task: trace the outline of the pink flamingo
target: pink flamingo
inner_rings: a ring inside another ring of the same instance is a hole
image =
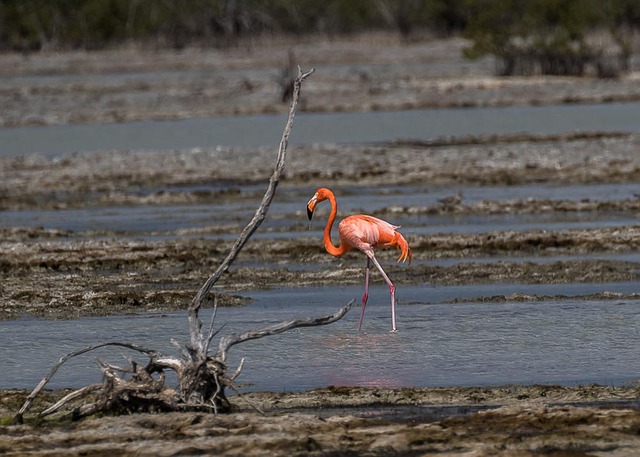
[[[375,248],[395,247],[402,252],[397,262],[403,262],[408,259],[410,264],[413,256],[406,240],[397,230],[400,226],[395,226],[385,221],[372,216],[359,214],[346,217],[338,225],[339,236],[341,241],[339,246],[334,246],[331,240],[331,230],[337,214],[337,204],[334,193],[326,188],[319,188],[307,204],[307,213],[310,221],[312,218],[314,209],[318,203],[328,199],[331,205],[331,211],[324,232],[324,245],[328,253],[334,256],[341,256],[355,248],[363,252],[367,257],[365,276],[364,294],[362,300],[362,308],[358,327],[360,331],[368,298],[370,264],[372,261],[382,275],[390,289],[392,316],[392,332],[396,332],[395,303],[395,287],[377,260],[374,253]]]

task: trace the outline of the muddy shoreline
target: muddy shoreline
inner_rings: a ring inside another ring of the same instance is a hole
[[[509,186],[524,184],[582,183],[586,184],[639,182],[640,178],[639,135],[594,132],[589,134],[535,136],[531,135],[479,137],[461,139],[444,139],[431,143],[405,143],[358,146],[342,146],[327,144],[291,148],[281,186],[289,188],[308,188],[310,192],[322,183],[340,187],[357,183],[357,187],[401,185],[427,183],[433,186]],[[0,210],[32,209],[65,209],[91,206],[121,206],[189,204],[259,200],[264,187],[258,187],[250,193],[241,191],[242,186],[265,182],[273,167],[274,149],[198,148],[194,150],[149,151],[109,151],[85,154],[75,153],[49,158],[38,155],[0,158]],[[434,208],[415,208],[422,212],[457,211],[522,211],[605,211],[607,207],[589,208],[594,202],[554,203],[557,208],[545,208],[544,202],[516,202],[500,208],[490,202],[484,207],[468,207],[444,204]],[[223,189],[182,191],[183,186],[194,186],[217,182]],[[637,202],[611,202],[621,210],[637,210]]]
[[[4,249],[0,257],[0,268],[4,277],[2,288],[4,299],[0,308],[0,318],[9,319],[30,316],[57,318],[72,318],[184,309],[203,281],[223,258],[231,247],[231,242],[213,243],[204,239],[174,239],[151,241],[106,237],[98,239],[73,233],[26,229],[0,230],[11,241],[2,241]],[[640,266],[637,262],[591,258],[542,261],[509,260],[508,256],[528,255],[541,260],[548,256],[636,252],[640,244],[640,225],[626,228],[570,230],[562,231],[498,232],[482,234],[411,236],[414,259],[412,268],[390,265],[387,271],[402,285],[451,285],[499,283],[506,281],[525,284],[636,281],[640,279]],[[282,287],[359,284],[362,278],[361,263],[355,255],[337,262],[326,255],[321,245],[310,239],[251,242],[235,266],[221,280],[217,291],[220,306],[234,306],[248,303],[238,293]],[[448,266],[429,265],[429,259],[461,259]],[[597,294],[593,298],[621,299],[619,294]],[[291,263],[310,264],[308,268],[300,270],[290,268]],[[476,262],[473,258],[499,257],[495,262]],[[268,267],[255,266],[265,259],[269,260]],[[205,306],[214,305],[211,299]]]
[[[104,417],[76,422],[50,420],[46,423],[28,423],[24,425],[0,425],[0,449],[6,455],[87,455],[105,455],[115,452],[124,455],[189,455],[207,453],[230,455],[304,455],[321,456],[353,454],[373,456],[392,455],[421,455],[433,453],[448,455],[507,455],[548,456],[633,455],[640,443],[637,432],[640,422],[636,387],[574,386],[510,386],[475,388],[405,389],[398,390],[330,387],[297,394],[252,393],[237,401],[237,411],[229,415],[218,415],[175,413],[157,415],[143,414],[115,417]],[[22,391],[3,391],[0,397],[0,411],[3,416],[18,406],[27,393]],[[48,403],[63,393],[53,391],[43,394]],[[255,408],[260,408],[264,414],[256,413]]]

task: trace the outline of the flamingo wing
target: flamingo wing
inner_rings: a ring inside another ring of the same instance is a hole
[[[405,238],[397,230],[400,226],[393,225],[383,220],[367,215],[353,215],[342,220],[339,225],[339,234],[342,242],[365,253],[372,252],[376,248],[396,247],[401,253],[398,262],[409,260],[409,265],[413,256]]]
[[[338,226],[338,230],[341,238],[356,248],[363,243],[372,246],[377,246],[379,242],[385,238],[392,237],[396,227],[380,219],[362,214],[354,214],[356,215],[345,217]]]
[[[353,215],[347,217],[341,221],[338,228],[341,240],[360,250],[365,250],[386,245],[393,240],[396,230],[400,226],[395,226],[383,220],[367,215]]]

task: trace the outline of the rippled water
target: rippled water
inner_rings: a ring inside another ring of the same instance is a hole
[[[235,368],[241,357],[246,357],[246,367],[239,381],[252,390],[294,391],[329,385],[402,386],[433,386],[520,383],[585,383],[624,384],[638,379],[637,351],[640,346],[640,300],[587,301],[575,299],[556,301],[452,304],[448,301],[518,293],[574,297],[608,291],[629,294],[640,291],[638,282],[569,284],[500,284],[453,286],[397,286],[399,334],[390,334],[388,291],[375,277],[376,285],[372,289],[363,332],[357,333],[358,305],[341,321],[326,327],[301,329],[231,348],[230,365]],[[0,322],[0,388],[33,388],[52,364],[65,354],[100,341],[124,340],[175,354],[169,336],[184,342],[188,338],[185,313],[161,314],[59,321],[36,319]],[[246,219],[255,210],[252,203],[239,203],[233,211],[212,205],[176,207],[100,208],[65,211],[26,211],[4,212],[0,225],[14,226],[28,225],[77,230],[126,230],[132,236],[153,237],[150,232],[234,222],[219,218],[223,214]],[[218,324],[227,324],[222,333],[254,328],[297,317],[331,314],[352,298],[360,299],[361,286],[285,289],[249,293],[255,301],[246,307],[219,310]],[[636,214],[591,213],[543,217],[539,215],[465,216],[400,216],[393,221],[402,224],[405,233],[454,232],[483,232],[499,229],[512,230],[614,226],[638,223]],[[301,203],[306,201],[307,189],[282,189],[257,237],[310,237],[320,240],[323,223],[313,224],[310,232]],[[374,192],[346,193],[341,206],[346,214],[364,207],[381,208],[399,199],[405,204],[434,205],[447,191],[408,186],[388,197]],[[593,186],[510,186],[509,198],[526,195],[536,198],[561,198],[578,200],[588,193],[627,199],[639,191],[636,184]],[[121,364],[130,353],[117,349],[102,349],[74,360],[57,373],[51,387],[77,387],[100,380],[97,358]],[[473,199],[504,199],[502,188],[461,189]],[[588,256],[638,262],[636,253]],[[509,259],[515,261],[552,261],[559,257]],[[466,260],[452,259],[428,263],[444,264]],[[495,261],[501,258],[473,259],[473,261]],[[203,320],[207,322],[210,311],[204,312]],[[309,268],[292,264],[289,268]],[[271,232],[281,226],[284,230]]]
[[[597,383],[621,385],[638,379],[637,351],[640,346],[640,300],[594,301],[570,300],[566,301],[442,304],[443,299],[480,294],[513,292],[546,293],[561,290],[568,294],[596,290],[629,291],[635,289],[636,283],[615,283],[598,285],[515,286],[399,287],[398,333],[391,334],[387,287],[377,286],[372,290],[362,332],[357,332],[358,304],[342,320],[327,327],[305,328],[241,344],[230,350],[229,365],[235,368],[241,356],[246,358],[245,370],[238,380],[246,390],[294,391],[330,385],[405,386],[483,385],[513,383],[553,383],[572,384]],[[186,313],[165,314],[58,321],[31,319],[0,323],[0,348],[16,348],[0,352],[0,388],[34,387],[53,363],[66,353],[100,341],[125,340],[175,354],[168,335],[184,342],[188,338]],[[219,309],[217,320],[219,325],[226,324],[221,334],[260,327],[291,318],[330,314],[362,292],[356,287],[289,289],[251,294],[257,300],[247,307]],[[79,358],[61,369],[51,383],[52,387],[78,387],[100,379],[96,358],[124,364],[126,351],[103,349]],[[211,313],[208,309],[202,316],[206,323]]]

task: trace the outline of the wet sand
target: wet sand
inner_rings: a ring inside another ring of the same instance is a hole
[[[0,451],[7,455],[78,455],[83,454],[188,455],[207,452],[232,455],[420,455],[437,452],[447,455],[631,456],[640,451],[638,387],[572,386],[506,386],[502,387],[398,390],[329,388],[300,394],[253,393],[245,397],[268,412],[266,417],[256,414],[241,397],[233,399],[240,411],[224,418],[195,414],[145,415],[17,426],[6,425],[25,392],[2,392]],[[137,50],[91,54],[0,56],[3,78],[0,89],[4,126],[169,118],[285,111],[275,81],[286,59],[287,43],[273,43],[261,49],[255,44],[227,51],[144,52]],[[223,224],[151,234],[16,227],[0,228],[1,319],[27,317],[70,318],[183,308],[228,251],[232,241],[212,239],[237,233],[247,221],[240,219]],[[443,139],[430,143],[394,143],[341,148],[328,144],[291,148],[282,189],[314,188],[320,185],[361,187],[427,183],[452,189],[461,184],[504,186],[506,195],[512,185],[637,183],[640,179],[640,138],[632,135],[590,132],[563,136],[521,136]],[[305,111],[376,110],[444,106],[487,106],[638,99],[637,72],[616,80],[561,78],[504,79],[491,77],[492,62],[465,63],[459,56],[460,40],[402,45],[387,37],[368,36],[366,41],[308,42],[293,47],[300,65],[332,68],[318,72],[305,88]],[[54,158],[35,156],[0,159],[0,209],[5,210],[55,210],[75,208],[157,206],[260,201],[260,190],[240,191],[268,179],[275,150],[220,150],[106,151],[90,155],[72,154]],[[640,223],[620,226],[563,230],[495,231],[490,233],[411,235],[415,264],[410,268],[390,267],[389,271],[399,284],[576,283],[638,281],[638,263],[590,257],[638,252]],[[280,286],[353,284],[361,282],[361,262],[355,258],[336,263],[317,240],[307,238],[253,239],[220,284],[221,306],[241,306],[247,301],[238,294]],[[637,217],[640,199],[618,200],[602,197],[583,200],[506,199],[471,203],[454,198],[436,205],[388,207],[378,215],[386,218],[408,214],[592,214],[614,212]],[[227,183],[220,192],[192,187],[213,181]],[[444,266],[429,263],[435,259],[465,259]],[[534,260],[560,255],[575,257],[547,262]],[[598,294],[597,298],[625,299],[638,297]],[[308,269],[288,268],[303,263]]]

